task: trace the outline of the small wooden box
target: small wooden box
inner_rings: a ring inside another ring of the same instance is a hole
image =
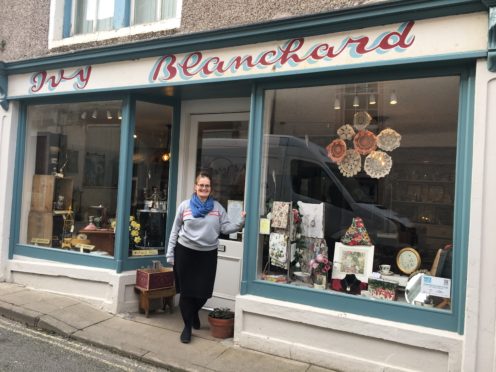
[[[64,204],[62,207],[63,210],[68,210],[72,205],[73,180],[68,178],[56,178],[51,175],[34,175],[33,178],[31,205],[31,211],[48,212],[53,210],[53,203],[59,195],[64,197]]]
[[[163,288],[169,288],[174,286],[174,273],[172,268],[162,268],[157,270],[155,269],[138,269],[136,277],[136,286],[143,289],[147,290],[151,290]]]
[[[31,211],[28,216],[28,220],[27,243],[31,244],[32,239],[48,239],[50,243],[47,245],[50,245],[52,240],[53,234],[53,212],[43,212]]]

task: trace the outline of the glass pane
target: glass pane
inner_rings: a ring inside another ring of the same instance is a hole
[[[261,231],[259,243],[259,278],[297,285],[326,289],[330,295],[333,291],[412,303],[416,305],[449,307],[450,289],[451,269],[451,246],[453,239],[453,222],[459,77],[431,78],[276,90],[266,91],[264,126],[265,132],[261,190]],[[429,280],[435,281],[440,277],[444,295],[429,295]],[[423,271],[412,281],[408,277],[419,270]]]
[[[198,123],[198,139],[196,174],[200,171],[206,171],[212,176],[212,196],[229,212],[229,201],[244,201],[248,125],[248,121],[210,121]],[[241,234],[233,234],[229,236],[221,235],[221,239],[241,240]]]
[[[134,0],[134,24],[150,23],[156,21],[157,15],[157,0]]]
[[[176,4],[177,0],[161,0],[162,2],[162,10],[161,19],[168,19],[176,17]]]
[[[114,0],[77,0],[75,8],[75,34],[81,34],[90,33],[98,31],[104,31],[113,29],[114,4]]]
[[[29,106],[27,116],[27,127],[25,155],[23,193],[19,243],[77,251],[85,254],[104,255],[114,255],[114,231],[111,223],[116,213],[120,139],[120,101]]]
[[[138,101],[136,107],[136,122],[134,148],[130,220],[129,255],[138,256],[164,254],[165,241],[169,178],[171,132],[173,113],[172,107]]]
[[[75,25],[75,34],[80,34],[89,33],[93,32],[93,23],[95,19],[96,13],[96,0],[79,0],[76,2]]]
[[[96,31],[105,31],[113,29],[114,7],[114,0],[98,0],[97,18],[97,22]]]

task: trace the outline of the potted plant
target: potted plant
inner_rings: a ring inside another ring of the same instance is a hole
[[[213,337],[220,338],[228,338],[233,337],[234,331],[234,313],[228,308],[214,308],[208,315],[208,321],[211,327],[211,333]]]

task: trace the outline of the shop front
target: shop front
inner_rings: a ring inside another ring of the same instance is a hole
[[[114,312],[132,311],[138,304],[133,289],[136,269],[158,260],[165,264],[164,253],[177,204],[192,193],[195,175],[200,169],[211,172],[214,195],[234,217],[243,208],[248,214],[244,232],[221,237],[216,286],[208,306],[228,306],[236,309],[235,342],[241,346],[336,369],[349,370],[461,370],[476,362],[466,342],[478,337],[468,329],[477,322],[470,318],[478,290],[466,284],[474,258],[468,252],[480,252],[473,226],[474,216],[483,213],[476,179],[483,173],[475,161],[485,157],[486,145],[475,146],[487,126],[474,104],[487,96],[487,12],[478,11],[437,17],[416,17],[397,23],[376,23],[365,28],[327,32],[301,29],[298,37],[265,36],[256,43],[242,40],[229,46],[223,41],[201,49],[165,46],[136,59],[115,56],[115,62],[82,55],[78,62],[47,62],[47,69],[8,69],[9,128],[17,137],[15,150],[4,156],[14,162],[9,253],[6,271],[10,280],[40,288],[85,297]]]

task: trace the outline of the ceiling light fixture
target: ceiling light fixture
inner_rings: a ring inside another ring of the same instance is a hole
[[[107,113],[107,119],[110,120],[113,118],[111,113],[110,110],[107,110],[106,115]]]
[[[353,101],[353,107],[359,107],[360,103],[359,105],[359,99],[358,95],[355,95]]]
[[[375,94],[371,93],[369,96],[369,104],[371,105],[375,105],[376,103],[376,101]]]
[[[340,100],[337,94],[334,101],[334,110],[339,110],[341,109]]]
[[[121,120],[122,120],[122,114],[121,110],[118,110],[118,119]]]
[[[94,119],[98,118],[97,117],[97,112],[98,111],[94,110],[91,117]]]
[[[395,90],[393,90],[390,97],[390,104],[392,105],[396,105],[398,103],[397,96]]]
[[[82,115],[80,116],[82,120],[85,120],[87,117],[87,113],[88,112],[84,111],[80,114]]]

